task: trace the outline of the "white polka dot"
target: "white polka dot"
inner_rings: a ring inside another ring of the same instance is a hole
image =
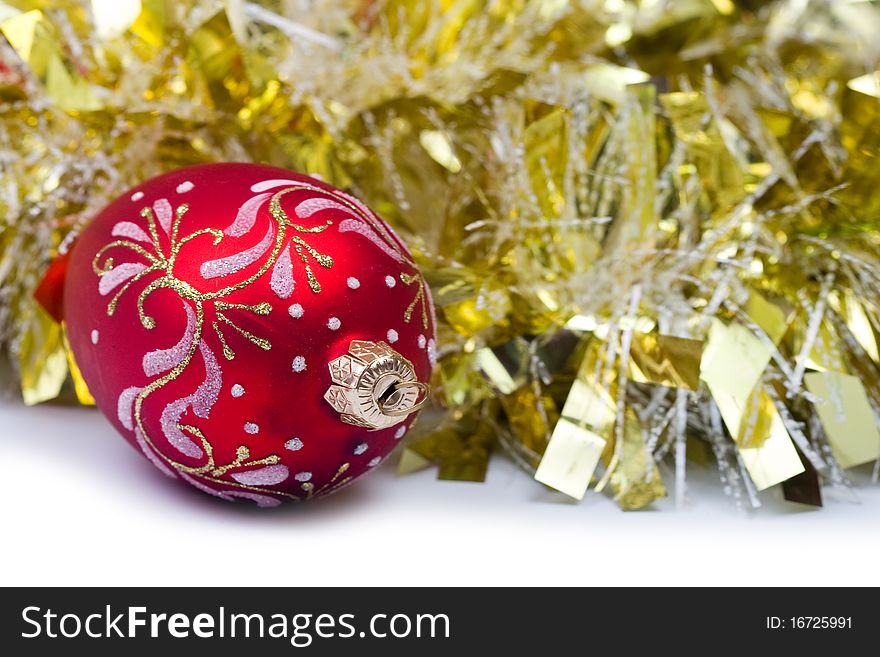
[[[303,443],[301,439],[295,437],[285,442],[284,446],[288,450],[293,451],[297,451],[303,448]]]
[[[179,193],[186,193],[194,188],[194,184],[190,181],[185,181],[177,186],[175,190]]]
[[[303,307],[300,304],[296,303],[289,307],[288,312],[292,318],[297,319],[302,317],[304,313]]]
[[[239,384],[234,384],[231,389],[231,395],[236,398],[238,398],[244,395],[245,391],[244,387]]]
[[[386,285],[390,288],[393,288],[396,284],[396,280],[391,276],[389,275],[385,277],[385,281]]]
[[[255,423],[249,422],[244,425],[244,430],[249,434],[255,434],[259,432],[259,426]]]
[[[347,280],[347,286],[351,289],[358,289],[360,286],[360,282],[357,278],[353,277],[349,277]]]
[[[381,457],[376,456],[368,462],[368,466],[370,467],[374,467],[380,464],[382,460]]]
[[[93,329],[95,330],[92,330],[90,335],[92,344],[95,345],[98,343],[99,337],[99,333],[97,329]]]
[[[341,325],[341,321],[336,317],[330,317],[327,322],[327,327],[332,330],[338,330]]]
[[[363,443],[358,444],[352,452],[356,455],[360,455],[367,451],[368,447],[367,443],[361,442]]]
[[[307,367],[307,365],[304,356],[297,356],[293,359],[292,366],[293,371],[298,373],[304,371]]]
[[[437,352],[435,339],[431,338],[428,342],[427,348],[429,361],[432,367],[436,366],[437,362]]]
[[[394,433],[394,438],[399,440],[400,439],[404,436],[408,428],[404,425],[400,426]]]
[[[419,348],[425,349],[427,342],[425,337],[423,334],[419,334],[417,340]]]
[[[131,201],[136,202],[140,200],[144,197],[144,193],[142,191],[138,191],[131,195]]]
[[[386,336],[390,344],[391,343],[395,343],[399,338],[397,331],[393,329],[388,329]]]
[[[295,474],[294,478],[298,481],[302,482],[306,482],[310,481],[312,477],[312,473],[308,471],[303,471]]]

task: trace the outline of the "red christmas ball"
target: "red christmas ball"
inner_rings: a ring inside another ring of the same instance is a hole
[[[316,179],[272,167],[230,163],[189,167],[151,179],[110,203],[84,230],[73,247],[65,284],[65,318],[72,351],[97,404],[124,437],[164,473],[225,500],[246,499],[265,507],[333,492],[379,464],[405,434],[426,394],[435,352],[435,323],[430,293],[407,248],[386,224],[357,199]]]

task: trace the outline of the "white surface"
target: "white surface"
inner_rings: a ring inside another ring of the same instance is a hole
[[[863,470],[860,503],[826,493],[826,508],[814,510],[781,501],[776,494],[766,495],[764,508],[751,516],[740,514],[722,494],[714,471],[691,468],[689,503],[677,511],[667,499],[652,511],[622,513],[610,499],[591,493],[578,505],[536,483],[503,458],[492,460],[486,485],[436,481],[434,469],[396,478],[392,463],[328,499],[268,511],[219,501],[167,480],[122,440],[95,410],[50,405],[28,409],[13,399],[0,397],[0,523],[0,585],[608,585],[680,584],[701,585],[877,585],[880,549],[880,486],[868,484]]]

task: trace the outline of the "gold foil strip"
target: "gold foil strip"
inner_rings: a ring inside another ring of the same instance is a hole
[[[608,392],[594,382],[594,374],[598,348],[593,346],[584,358],[561,411],[561,417],[555,426],[534,477],[538,481],[577,499],[582,499],[591,480],[608,441],[615,419],[615,404]]]
[[[495,388],[504,396],[512,393],[525,383],[525,367],[527,363],[527,352],[528,346],[525,340],[520,339],[495,348],[487,347],[476,351],[476,362],[484,374]]]
[[[490,453],[494,442],[494,431],[491,425],[483,422],[469,422],[460,425],[444,427],[416,440],[406,448],[414,454],[407,454],[401,467],[408,471],[425,467],[425,461],[439,464],[437,476],[439,480],[482,482],[486,477]]]
[[[636,69],[604,63],[588,66],[583,73],[583,82],[586,88],[599,99],[615,105],[619,105],[625,102],[629,85],[635,85],[648,82],[650,78],[649,73]]]
[[[396,472],[397,475],[403,475],[408,474],[422,470],[428,467],[432,464],[431,460],[426,458],[414,450],[409,448],[404,448],[401,453]]]
[[[756,292],[752,291],[743,309],[748,316],[761,328],[773,344],[778,344],[787,330],[791,313],[786,313],[776,304],[769,301],[762,295]]]
[[[541,454],[545,448],[548,438],[551,434],[551,429],[559,419],[559,413],[552,397],[547,394],[538,395],[535,391],[535,386],[524,386],[503,397],[499,400],[507,418],[511,431],[525,448],[531,452]]]
[[[707,385],[718,407],[725,425],[737,444],[742,460],[757,489],[762,490],[800,473],[804,469],[797,452],[774,405],[765,392],[756,387],[771,358],[772,347],[758,339],[749,329],[734,323],[727,325],[715,318],[712,323],[701,366],[701,378]]]
[[[846,372],[844,357],[839,337],[835,327],[826,321],[821,324],[817,333],[816,338],[806,361],[806,367],[812,370]],[[802,331],[798,330],[798,338],[803,339]]]
[[[535,196],[539,203],[542,213],[546,216],[559,216],[565,207],[564,190],[564,172],[567,164],[566,145],[568,134],[567,111],[558,109],[527,125],[523,135],[525,164]]]
[[[705,94],[695,91],[662,94],[659,100],[669,116],[677,136],[687,148],[689,160],[700,178],[712,204],[719,209],[731,207],[741,200],[746,193],[744,186],[744,173],[739,163],[729,149],[717,120],[713,117]]]
[[[605,439],[590,430],[563,417],[557,422],[541,461],[534,475],[534,479],[571,497],[579,500],[583,499],[606,443]]]
[[[862,383],[856,377],[838,372],[810,372],[805,375],[804,380],[808,389],[816,398],[814,404],[823,428],[831,446],[835,457],[843,468],[852,467],[880,459],[880,435],[875,414],[869,402]]]
[[[75,393],[79,403],[88,406],[95,406],[95,401],[86,383],[76,362],[72,351],[67,344],[65,339],[65,346],[70,377],[73,383]]]
[[[631,349],[630,376],[634,381],[674,387],[682,387],[692,390],[698,390],[700,379],[700,365],[703,348],[703,341],[651,333],[634,336]]]
[[[853,336],[863,348],[868,356],[876,363],[880,363],[880,353],[878,349],[877,336],[863,305],[859,300],[856,295],[851,292],[846,292],[843,299],[843,315],[847,326]]]
[[[27,334],[19,347],[18,359],[23,399],[26,405],[35,405],[56,398],[61,391],[69,372],[67,354],[63,339],[61,326],[53,322],[33,301],[33,312],[38,314],[34,324],[39,327],[40,333]]]
[[[778,412],[765,391],[759,391],[761,414],[758,419],[761,430],[748,436],[749,440],[744,440],[742,430],[745,425],[740,425],[737,443],[742,460],[757,490],[763,490],[782,482],[804,471],[804,467]],[[725,424],[731,429],[728,419],[730,412],[725,417],[725,410],[719,405]]]
[[[640,424],[634,411],[626,413],[623,435],[624,444],[622,457],[611,475],[610,482],[615,499],[623,510],[635,510],[643,508],[660,498],[665,497],[667,492],[659,471],[643,439]]]
[[[46,92],[60,108],[70,111],[92,111],[100,109],[102,105],[86,80],[75,71],[75,67],[65,60],[59,47],[55,28],[45,17],[42,11],[32,10],[8,18],[0,24],[0,30],[22,60],[28,63],[30,70],[46,88]]]

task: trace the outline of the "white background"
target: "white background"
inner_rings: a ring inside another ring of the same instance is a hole
[[[690,465],[688,505],[678,511],[667,498],[654,510],[624,513],[607,497],[590,493],[581,504],[546,489],[500,456],[492,459],[486,484],[437,481],[434,469],[396,478],[394,456],[376,472],[328,499],[270,510],[221,502],[166,479],[120,437],[96,410],[53,405],[27,409],[12,394],[0,397],[0,585],[656,585],[880,585],[880,485],[870,485],[866,469],[855,474],[864,484],[857,493],[859,500],[825,491],[826,507],[818,510],[782,501],[778,493],[765,494],[763,508],[752,514],[739,513],[722,492],[714,471]]]

